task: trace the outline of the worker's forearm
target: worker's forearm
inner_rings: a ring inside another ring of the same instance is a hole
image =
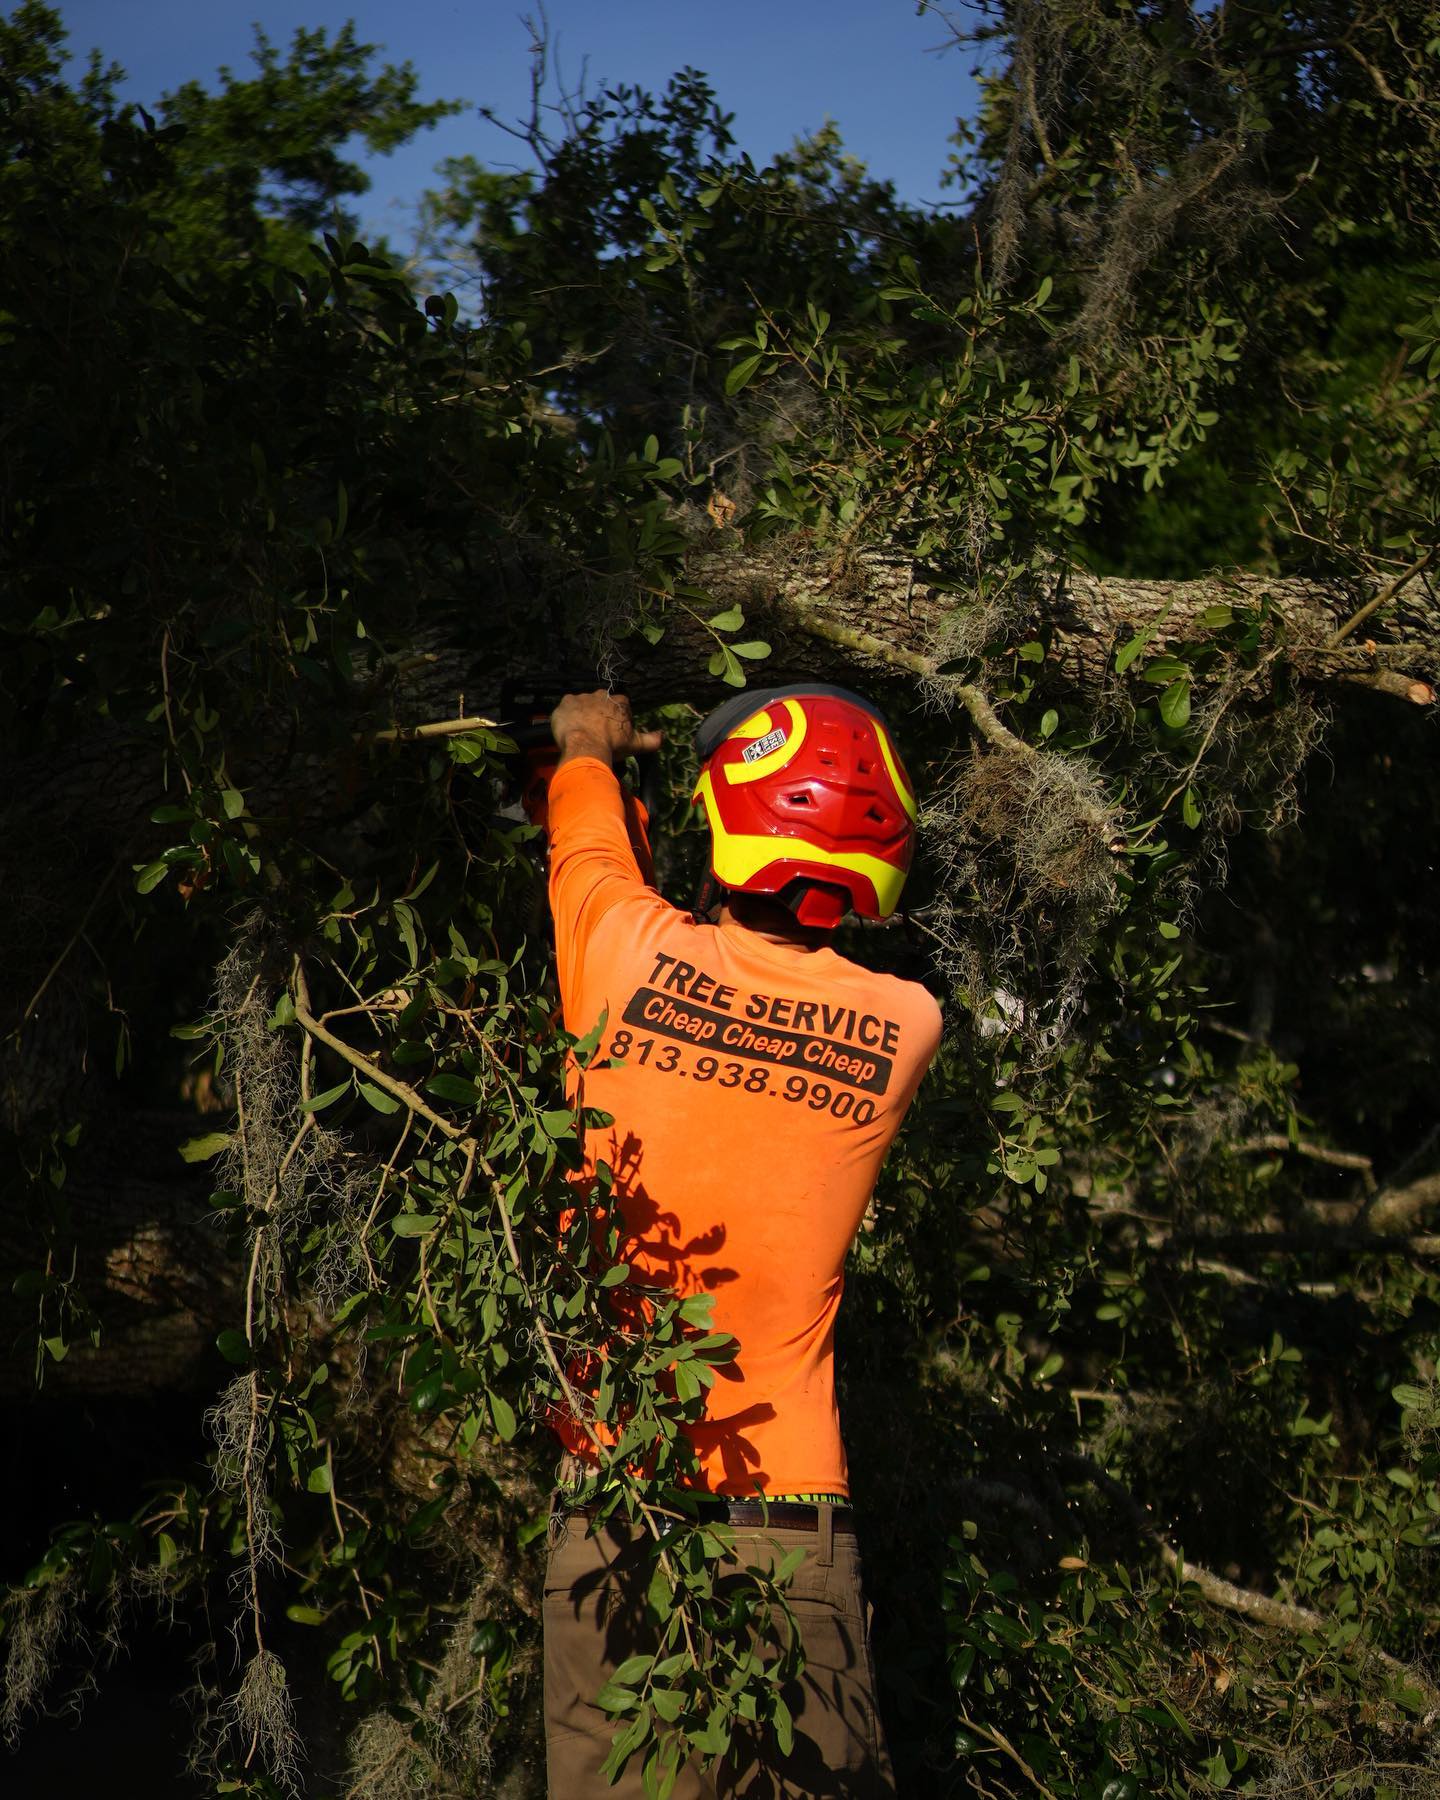
[[[582,729],[573,729],[567,734],[559,756],[557,767],[582,757],[592,757],[608,766],[614,766],[611,745],[603,735]]]

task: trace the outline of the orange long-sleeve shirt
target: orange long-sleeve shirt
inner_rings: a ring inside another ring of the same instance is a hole
[[[613,1116],[614,1124],[587,1132],[586,1169],[610,1165],[632,1265],[683,1294],[713,1293],[712,1327],[735,1335],[739,1353],[708,1392],[704,1421],[689,1428],[709,1491],[734,1495],[849,1490],[833,1382],[833,1338],[845,1262],[883,1158],[940,1040],[940,1009],[921,985],[863,969],[827,948],[807,949],[729,923],[702,926],[664,900],[641,876],[619,782],[604,762],[583,756],[561,765],[549,789],[550,892],[566,1028],[581,1037],[605,1020],[596,1066],[584,1075],[585,1104]]]

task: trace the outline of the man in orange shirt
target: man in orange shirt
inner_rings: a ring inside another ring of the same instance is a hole
[[[802,1631],[806,1669],[787,1697],[796,1725],[791,1755],[736,1746],[717,1774],[682,1769],[675,1800],[711,1800],[734,1794],[863,1800],[894,1792],[878,1711],[833,1379],[833,1336],[844,1265],[883,1158],[940,1040],[939,1008],[922,986],[865,970],[828,947],[827,935],[848,912],[879,919],[895,910],[912,855],[916,809],[913,791],[879,711],[852,693],[819,685],[741,694],[701,724],[698,800],[710,825],[715,924],[672,907],[646,879],[643,825],[612,771],[616,757],[657,747],[658,734],[635,732],[626,700],[603,693],[566,696],[551,718],[560,760],[549,787],[550,894],[566,1028],[581,1037],[604,1020],[598,1059],[585,1075],[585,1102],[614,1121],[586,1132],[586,1173],[608,1164],[629,1262],[643,1280],[714,1298],[712,1327],[739,1340],[735,1361],[708,1391],[704,1419],[686,1429],[698,1461],[701,1510],[734,1526],[740,1564],[803,1546],[807,1556],[786,1594]],[[551,1800],[644,1792],[635,1760],[612,1791],[598,1773],[615,1723],[592,1700],[619,1661],[646,1648],[644,1544],[620,1519],[594,1529],[576,1514],[550,1554],[544,1600],[547,1749]],[[567,1421],[560,1436],[574,1459],[594,1456],[588,1435]]]

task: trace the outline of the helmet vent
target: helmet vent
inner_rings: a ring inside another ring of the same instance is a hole
[[[885,816],[876,805],[870,804],[863,817],[882,825],[886,823]]]
[[[813,804],[810,794],[803,791],[785,795],[786,803],[791,806],[801,806],[808,807]]]
[[[873,766],[871,762],[863,758],[858,758],[856,765],[858,773],[867,775],[873,773]]]

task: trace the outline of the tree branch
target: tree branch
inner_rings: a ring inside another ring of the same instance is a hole
[[[1266,1627],[1292,1632],[1326,1633],[1333,1622],[1319,1611],[1239,1586],[1184,1557],[1153,1524],[1131,1491],[1088,1456],[1065,1457],[1065,1463],[1117,1502],[1143,1536],[1152,1543],[1165,1567],[1194,1585],[1207,1601]],[[1422,1692],[1431,1709],[1431,1719],[1440,1708],[1440,1692],[1421,1671],[1371,1644],[1356,1645],[1395,1676]]]
[[[1365,1214],[1365,1222],[1372,1232],[1385,1236],[1401,1234],[1423,1210],[1440,1203],[1440,1173],[1433,1173],[1404,1187],[1383,1191],[1372,1200]]]
[[[1284,1134],[1273,1133],[1259,1135],[1235,1146],[1237,1153],[1283,1153],[1292,1151],[1300,1155],[1325,1164],[1360,1172],[1369,1190],[1373,1192],[1375,1186],[1372,1159],[1359,1153],[1346,1152],[1315,1144],[1303,1139],[1293,1142]]]
[[[503,728],[497,720],[481,716],[468,716],[409,726],[392,727],[368,734],[361,734],[360,741],[376,743],[395,742],[409,742],[458,735],[484,729],[493,730]]]
[[[1371,599],[1363,605],[1331,635],[1327,648],[1335,649],[1363,623],[1399,594],[1410,581],[1433,561],[1436,551],[1433,545],[1416,561],[1390,581]]]

